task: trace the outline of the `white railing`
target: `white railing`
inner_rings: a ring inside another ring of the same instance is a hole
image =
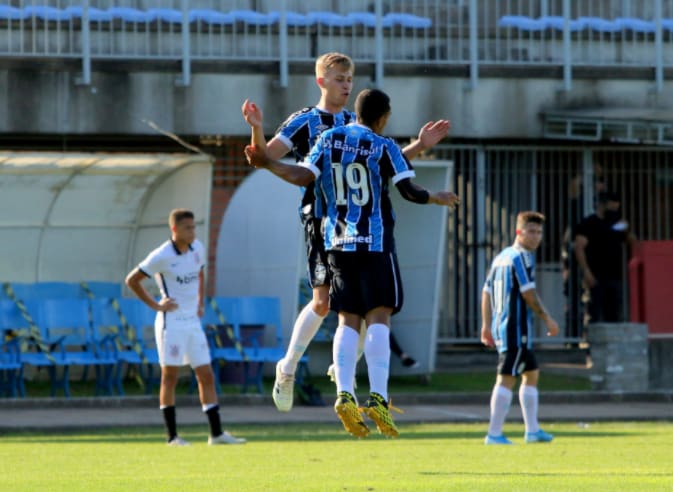
[[[189,84],[192,61],[279,62],[281,84],[285,86],[290,62],[310,62],[320,53],[336,50],[350,54],[356,62],[374,64],[377,83],[381,84],[386,68],[401,65],[468,66],[472,85],[478,82],[480,67],[561,67],[565,89],[570,90],[575,69],[588,67],[653,69],[657,90],[662,90],[664,67],[673,67],[673,0],[427,0],[22,0],[6,0],[0,7],[0,58],[61,58],[82,60],[82,82],[89,83],[92,61],[141,61],[181,63],[183,84]]]

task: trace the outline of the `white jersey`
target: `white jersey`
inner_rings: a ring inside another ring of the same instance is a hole
[[[199,282],[199,274],[204,267],[206,258],[204,245],[197,239],[189,247],[187,252],[181,253],[171,239],[152,251],[137,267],[149,277],[154,277],[163,297],[170,297],[177,303],[178,309],[171,313],[181,317],[196,317],[198,310]]]

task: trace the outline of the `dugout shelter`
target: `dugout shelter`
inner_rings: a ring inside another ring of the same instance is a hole
[[[0,281],[16,282],[60,281],[73,282],[88,280],[122,282],[127,272],[151,250],[169,237],[167,222],[170,210],[179,206],[194,210],[197,223],[197,235],[204,244],[208,244],[212,165],[208,158],[199,155],[163,154],[20,152],[0,152],[0,234],[3,254],[0,260]]]

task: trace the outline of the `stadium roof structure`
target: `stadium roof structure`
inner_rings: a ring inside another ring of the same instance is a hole
[[[120,281],[128,270],[153,248],[168,237],[167,217],[172,208],[185,207],[193,210],[197,218],[197,235],[207,243],[210,207],[212,164],[206,156],[181,154],[115,154],[93,153],[18,152],[0,152],[0,234],[3,246],[3,258],[0,262],[0,280],[17,282],[97,280],[106,281]]]
[[[543,130],[545,138],[591,141],[609,141],[619,143],[673,145],[673,110],[661,109],[633,108],[595,108],[593,109],[559,110],[549,110],[542,113],[543,121]]]

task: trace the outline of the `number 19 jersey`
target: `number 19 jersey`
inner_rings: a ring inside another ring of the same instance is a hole
[[[326,205],[323,221],[323,233],[326,251],[341,251],[394,252],[393,232],[395,217],[389,197],[389,181],[396,183],[405,178],[413,178],[415,173],[411,164],[403,154],[401,149],[392,139],[380,136],[364,125],[353,123],[325,131],[319,138],[304,162],[300,164],[313,172]]]

